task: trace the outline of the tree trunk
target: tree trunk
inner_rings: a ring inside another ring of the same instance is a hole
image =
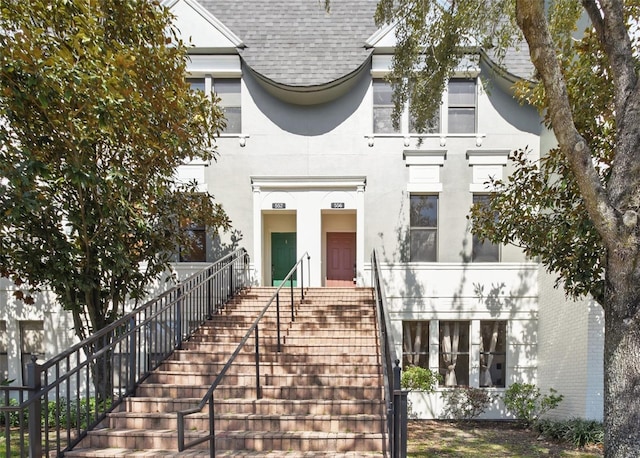
[[[640,453],[640,313],[638,309],[639,301],[637,297],[632,301],[627,300],[627,296],[612,288],[607,288],[605,303],[604,383],[604,418],[605,440],[605,458],[624,458],[636,456]],[[637,289],[637,285],[630,285]]]

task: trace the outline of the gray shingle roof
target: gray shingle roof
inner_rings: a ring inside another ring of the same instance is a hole
[[[378,0],[332,0],[330,12],[324,10],[324,0],[199,0],[200,4],[236,34],[247,47],[238,51],[248,66],[263,76],[279,84],[296,87],[309,87],[326,85],[354,72],[367,60],[371,53],[370,49],[365,48],[365,41],[377,30],[373,17]],[[532,79],[533,67],[529,58],[527,45],[525,41],[519,50],[509,49],[500,65],[508,73],[518,78]],[[495,61],[490,50],[488,57]]]
[[[274,82],[285,85],[303,87],[325,85],[357,70],[369,57],[371,50],[364,47],[365,41],[377,30],[373,18],[377,0],[332,0],[329,14],[324,10],[324,0],[200,0],[199,2],[238,36],[247,47],[239,51],[245,62],[255,71]]]

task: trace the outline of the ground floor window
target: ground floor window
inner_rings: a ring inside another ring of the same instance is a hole
[[[506,346],[506,321],[480,321],[480,383],[480,387],[505,387]]]
[[[0,382],[8,378],[8,341],[7,330],[5,321],[0,321]]]
[[[20,327],[21,362],[23,371],[23,384],[27,383],[27,365],[32,362],[32,357],[41,362],[44,358],[45,354],[44,343],[44,330],[42,321],[21,321]]]
[[[403,367],[413,366],[417,366],[425,368],[429,368],[429,321],[403,321]]]
[[[439,359],[439,371],[443,378],[443,382],[444,386],[469,386],[469,335],[470,325],[469,321],[441,321],[439,324],[439,340],[440,344]]]
[[[206,230],[205,226],[197,222],[191,221],[182,223],[184,228],[185,226],[188,239],[188,243],[184,246],[180,246],[180,262],[206,262]]]

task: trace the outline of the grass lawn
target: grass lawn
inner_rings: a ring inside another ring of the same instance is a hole
[[[522,458],[545,457],[567,457],[598,458],[603,456],[601,448],[596,446],[579,449],[567,443],[561,443],[539,439],[535,432],[521,428],[516,424],[509,422],[478,421],[474,422],[457,422],[430,420],[410,420],[408,424],[408,456],[417,458],[436,457],[517,457]]]

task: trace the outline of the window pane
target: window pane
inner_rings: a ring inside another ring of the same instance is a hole
[[[7,353],[8,343],[8,339],[5,321],[0,321],[0,382],[8,378],[8,358]]]
[[[429,321],[405,321],[403,324],[403,367],[407,367],[413,365],[425,368],[429,368]]]
[[[480,386],[483,387],[505,387],[506,349],[506,321],[481,321],[480,326],[481,335],[480,358]]]
[[[449,108],[449,133],[475,133],[475,108]]]
[[[446,386],[460,386],[469,384],[469,321],[441,321],[439,324],[439,348],[440,372],[443,377],[443,384]]]
[[[220,99],[220,105],[224,107],[234,106],[239,108],[241,105],[241,96],[240,79],[214,79],[214,90],[216,94]]]
[[[487,240],[482,241],[475,235],[472,236],[472,262],[499,262],[499,245],[494,244]],[[489,195],[483,194],[473,195],[473,204],[476,205],[484,206],[488,205],[489,199]]]
[[[226,121],[226,126],[223,132],[230,133],[241,133],[241,107],[227,107],[223,109]]]
[[[20,323],[21,354],[21,358],[23,370],[23,384],[27,383],[27,366],[31,361],[33,355],[39,363],[43,362],[45,356],[44,345],[44,336],[43,323],[40,321],[25,321]]]
[[[440,110],[439,110],[430,121],[428,121],[423,133],[436,133],[440,132]],[[417,131],[415,124],[415,117],[410,114],[409,125],[409,133],[416,133]]]
[[[436,248],[437,238],[437,233],[436,229],[418,229],[412,228],[410,232],[410,261],[415,262],[435,262],[437,259],[437,252]]]
[[[393,92],[390,84],[383,80],[374,78],[373,83],[373,133],[398,133],[400,129],[394,129],[392,121],[393,108],[392,97]]]
[[[475,106],[475,80],[454,80],[449,81],[448,88],[448,102],[450,107],[461,106]]]
[[[180,254],[180,262],[206,262],[206,231],[202,228],[197,229],[191,229],[188,231],[189,243],[186,247],[181,247]]]
[[[434,195],[411,195],[410,200],[410,227],[437,227],[437,216],[438,196]]]
[[[391,85],[385,81],[380,79],[374,79],[373,82],[374,105],[392,105],[392,95],[393,93]]]
[[[399,129],[394,129],[392,121],[392,117],[393,107],[379,107],[375,106],[373,110],[374,128],[374,133],[400,133]]]
[[[192,90],[197,90],[203,92],[205,92],[205,79],[203,78],[187,78],[187,81],[190,85]]]

